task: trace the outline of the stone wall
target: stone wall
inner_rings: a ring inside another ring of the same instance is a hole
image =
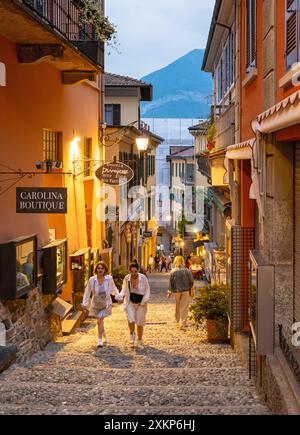
[[[26,299],[20,299],[13,301],[0,301],[0,321],[4,323],[6,330],[6,345],[15,345],[17,348],[17,360],[22,361],[35,352],[42,350],[46,346],[48,342],[54,339],[61,334],[61,325],[60,318],[52,312],[52,304],[54,297],[42,296],[40,289],[35,289],[27,295]]]

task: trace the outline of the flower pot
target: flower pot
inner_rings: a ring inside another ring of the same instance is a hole
[[[227,319],[215,320],[211,320],[207,319],[206,321],[207,335],[208,341],[212,343],[221,343],[228,342],[228,321]]]

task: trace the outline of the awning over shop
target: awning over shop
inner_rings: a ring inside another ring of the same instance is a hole
[[[293,94],[270,108],[266,111],[259,115],[257,117],[252,123],[252,128],[254,132],[266,133],[270,133],[278,131],[292,126],[300,123],[300,91],[298,91]]]
[[[256,140],[254,137],[253,139],[237,144],[227,147],[226,158],[230,160],[251,160],[253,157],[253,148]]]
[[[209,158],[211,167],[211,182],[212,186],[214,186],[221,187],[225,185],[224,182],[224,176],[226,172],[226,169],[224,165],[224,162],[226,150],[222,149],[209,154]]]
[[[209,193],[211,197],[212,200],[217,207],[223,216],[226,213],[224,212],[230,208],[231,208],[231,203],[230,199],[226,198],[217,188],[209,188]]]

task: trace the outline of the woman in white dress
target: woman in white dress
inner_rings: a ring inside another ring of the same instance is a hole
[[[137,324],[138,346],[143,346],[143,335],[146,318],[148,304],[150,297],[150,289],[149,282],[146,276],[140,273],[139,272],[139,266],[135,263],[130,264],[130,274],[125,277],[121,293],[116,299],[121,300],[124,298],[124,310],[127,315],[128,322],[130,333],[130,344],[134,347],[136,336],[136,329],[135,327]]]
[[[104,319],[112,314],[112,302],[111,295],[118,295],[119,291],[116,287],[112,276],[107,275],[108,271],[107,263],[101,262],[97,264],[95,271],[95,276],[90,279],[85,291],[82,304],[83,308],[87,309],[90,304],[89,315],[98,319],[98,347],[103,347],[104,344],[107,344],[107,338],[104,325]],[[92,301],[90,302],[91,294],[92,296]]]

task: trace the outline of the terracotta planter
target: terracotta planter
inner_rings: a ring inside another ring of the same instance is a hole
[[[209,342],[215,343],[219,343],[228,342],[228,322],[225,318],[224,321],[208,320],[207,318],[206,322],[207,332],[207,337]]]

